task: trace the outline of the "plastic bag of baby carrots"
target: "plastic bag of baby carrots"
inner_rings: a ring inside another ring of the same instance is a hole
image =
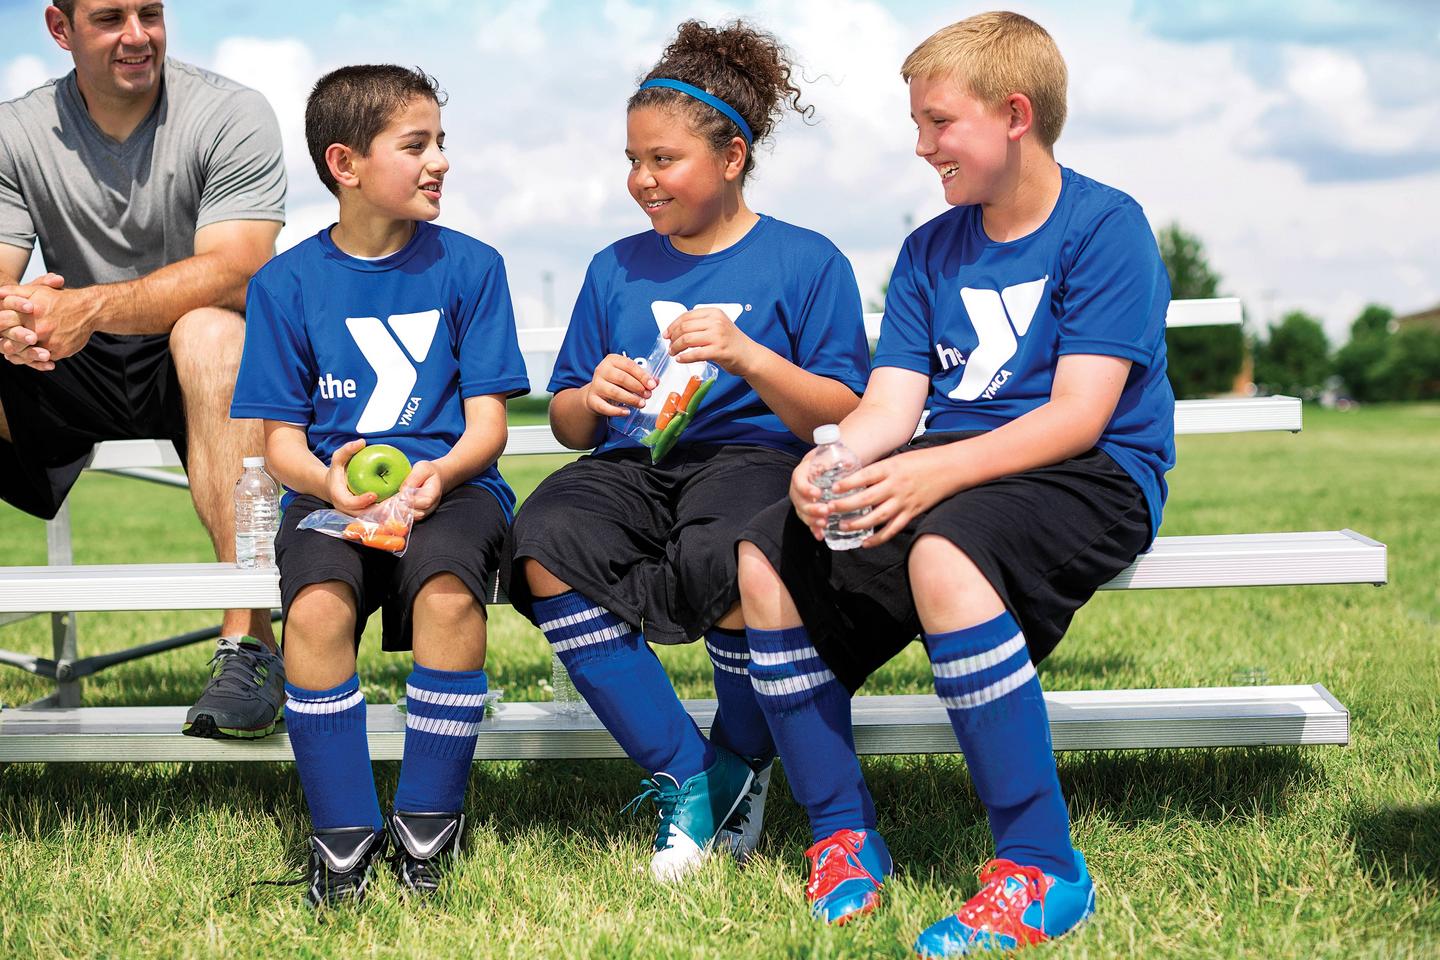
[[[643,407],[633,410],[625,419],[620,429],[649,449],[652,464],[658,464],[675,446],[680,437],[695,420],[707,394],[718,377],[720,368],[708,361],[680,363],[670,356],[667,342],[663,337],[657,339],[656,344],[643,364],[659,384]]]
[[[373,505],[356,517],[334,509],[318,510],[303,518],[297,528],[303,530],[314,530],[322,534],[391,553],[398,557],[404,555],[413,529],[414,521],[409,489],[403,486],[398,493]]]

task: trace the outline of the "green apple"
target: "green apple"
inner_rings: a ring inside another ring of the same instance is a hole
[[[385,444],[365,446],[351,458],[347,466],[346,479],[351,492],[358,495],[368,492],[376,494],[378,503],[398,492],[403,482],[411,471],[411,464],[405,455],[396,447]]]

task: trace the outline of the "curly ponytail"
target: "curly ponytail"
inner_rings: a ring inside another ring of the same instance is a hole
[[[660,60],[641,81],[663,78],[679,80],[702,89],[730,105],[745,119],[757,141],[768,139],[787,107],[809,119],[815,107],[801,103],[801,89],[791,81],[792,67],[789,54],[776,37],[739,19],[715,28],[695,19],[682,22],[673,41],[665,49]],[[736,136],[743,136],[734,122],[709,106],[679,92],[664,88],[639,89],[628,101],[627,110],[658,105],[681,111],[690,119],[698,135],[709,142],[716,152],[722,152]],[[741,183],[754,167],[753,150],[747,150]]]

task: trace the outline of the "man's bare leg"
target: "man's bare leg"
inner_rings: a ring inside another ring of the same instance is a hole
[[[258,421],[229,419],[229,409],[243,349],[245,320],[237,313],[218,308],[200,308],[182,316],[171,333],[170,343],[184,398],[189,447],[187,471],[195,509],[212,540],[218,561],[235,561],[233,502],[233,490],[242,469],[242,458],[263,454],[262,430]],[[225,637],[247,634],[276,650],[269,610],[226,610],[220,630]]]
[[[8,423],[4,411],[3,404],[0,404],[0,440],[7,442],[11,442],[11,435],[8,427]]]

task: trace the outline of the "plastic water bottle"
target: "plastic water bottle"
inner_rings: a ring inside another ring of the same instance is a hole
[[[822,490],[822,499],[828,502],[842,496],[832,493],[833,483],[860,468],[860,463],[857,455],[842,443],[838,425],[829,424],[816,427],[813,437],[818,448],[812,463],[812,482]],[[839,527],[842,522],[868,514],[871,508],[865,507],[852,512],[832,514],[828,517],[824,536],[827,546],[832,550],[848,550],[858,547],[874,532],[872,528],[857,530],[843,530]],[[859,491],[845,491],[844,497]]]
[[[552,652],[552,675],[551,682],[553,699],[556,714],[574,716],[586,713],[590,709],[575,686],[566,668],[558,655]]]
[[[243,459],[243,471],[234,490],[236,561],[238,568],[275,567],[275,550],[274,543],[279,523],[279,486],[265,470],[264,457],[248,457]]]

